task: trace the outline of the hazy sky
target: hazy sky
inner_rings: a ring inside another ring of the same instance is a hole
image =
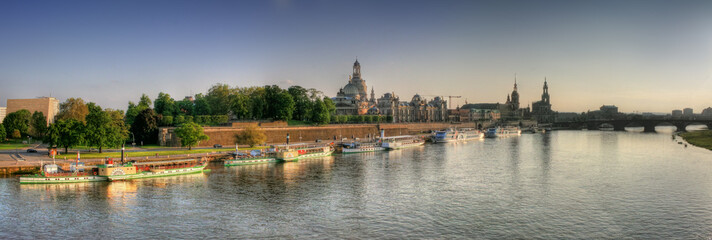
[[[712,1],[435,1],[159,1],[0,1],[0,106],[5,106],[8,98],[30,98],[50,95],[63,101],[70,97],[80,97],[105,107],[125,109],[128,101],[137,101],[143,92],[154,98],[163,90],[178,99],[204,91],[216,83],[243,86],[274,84],[286,87],[292,84],[318,89],[331,97],[347,82],[354,59],[358,57],[368,88],[374,87],[377,95],[392,91],[408,101],[416,92],[422,95],[462,95],[455,103],[474,102],[504,102],[511,91],[516,72],[523,106],[540,99],[544,77],[549,81],[553,110],[578,112],[597,109],[604,104],[615,104],[624,112],[666,112],[691,106],[697,112],[712,105]]]

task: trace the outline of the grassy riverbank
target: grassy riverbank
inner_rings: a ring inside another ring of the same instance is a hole
[[[705,131],[701,131],[687,132],[679,134],[684,140],[693,145],[711,150],[712,150],[712,130],[703,130]]]

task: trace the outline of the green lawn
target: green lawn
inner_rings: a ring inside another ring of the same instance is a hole
[[[137,157],[156,156],[157,153],[160,156],[172,155],[195,154],[217,152],[231,152],[235,150],[229,148],[213,149],[198,149],[188,150],[184,148],[179,150],[159,151],[152,151],[130,152],[126,152],[125,155],[127,157]],[[80,158],[87,159],[94,159],[108,157],[113,158],[117,158],[121,157],[121,152],[107,152],[101,153],[93,152],[91,153],[82,153]],[[73,159],[77,156],[75,151],[70,151],[67,155],[62,151],[59,152],[63,155],[56,156],[59,158],[63,158],[65,155],[69,159]],[[266,147],[257,147],[253,148],[242,148],[239,150],[251,150],[264,148]]]
[[[712,130],[706,130],[702,131],[697,131],[681,133],[680,136],[681,136],[688,142],[693,145],[711,150],[712,150]]]
[[[24,148],[29,146],[28,144],[16,143],[3,143],[1,144],[0,145],[0,150],[16,149],[20,148]]]
[[[311,122],[295,120],[288,120],[288,125],[291,126],[309,126],[314,125]]]

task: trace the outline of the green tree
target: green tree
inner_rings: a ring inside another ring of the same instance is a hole
[[[103,148],[109,144],[109,136],[112,129],[112,120],[109,115],[105,112],[99,107],[90,107],[90,111],[86,118],[86,130],[85,139],[88,145],[98,148],[100,153],[102,152]]]
[[[157,117],[153,109],[145,109],[139,113],[135,120],[133,125],[131,125],[130,130],[134,135],[137,141],[142,142],[145,144],[152,144],[157,142],[158,126],[157,121]]]
[[[76,146],[80,144],[84,141],[84,125],[76,119],[71,118],[69,119],[60,119],[50,126],[44,139],[44,142],[47,143],[50,148],[54,146],[61,147],[65,148],[65,154],[68,153],[68,148]]]
[[[230,109],[230,97],[233,93],[233,90],[226,84],[215,84],[209,89],[207,94],[205,98],[210,107],[210,112],[204,115],[226,115]]]
[[[311,121],[317,124],[328,124],[330,120],[330,115],[326,106],[322,100],[317,99],[314,103],[313,106]]]
[[[308,94],[308,90],[300,86],[292,86],[287,89],[295,104],[295,109],[293,114],[293,118],[299,120],[306,121],[312,118],[312,112],[313,104]]]
[[[172,116],[175,114],[176,110],[176,105],[175,101],[170,95],[166,93],[160,92],[154,103],[154,110],[157,114],[165,116]]]
[[[145,109],[149,109],[152,104],[151,100],[149,96],[145,94],[142,94],[142,95],[139,102],[138,106],[140,110],[141,111]]]
[[[179,115],[175,117],[173,122],[175,126],[176,125],[180,125],[186,122],[185,120],[185,116],[181,115]]]
[[[268,114],[267,113],[267,104],[265,96],[265,88],[261,87],[254,87],[247,90],[249,98],[248,103],[248,108],[250,111],[250,117],[253,119],[261,119],[265,118]]]
[[[134,102],[130,101],[129,100],[128,107],[126,113],[125,119],[128,126],[132,125],[136,117],[141,110],[138,107]]]
[[[39,139],[43,138],[45,131],[46,133],[47,127],[47,119],[42,112],[36,111],[32,115],[30,123],[30,131],[34,137]]]
[[[335,115],[336,113],[336,107],[332,99],[328,98],[329,97],[325,97],[324,96],[323,101],[330,115]]]
[[[69,98],[64,102],[60,104],[60,110],[56,117],[56,119],[66,120],[70,119],[74,119],[84,124],[85,119],[89,112],[88,106],[83,99],[79,98]]]
[[[184,115],[193,115],[194,110],[194,106],[193,101],[187,98],[183,99],[183,100],[176,102],[176,106],[178,114],[179,115],[183,114]]]
[[[20,130],[16,129],[14,129],[12,133],[12,138],[17,139],[18,139],[22,138],[22,134],[21,134]]]
[[[174,122],[174,117],[172,116],[166,116],[164,115],[161,119],[161,126],[173,126]]]
[[[287,121],[291,119],[295,108],[295,104],[291,96],[287,92],[283,92],[278,94],[270,106],[273,107],[273,118],[279,120],[283,120]]]
[[[195,146],[201,141],[208,140],[209,138],[204,132],[203,128],[199,125],[195,123],[190,122],[186,123],[175,129],[176,136],[180,138],[182,146],[187,146],[191,151],[193,146]]]
[[[118,147],[128,139],[129,132],[128,127],[125,125],[124,114],[122,110],[105,109],[105,112],[108,114],[112,121],[112,128],[114,128],[117,133],[115,134],[111,134],[108,142],[108,146],[113,147]]]
[[[3,124],[0,123],[0,143],[4,142],[7,137],[7,134],[3,125]]]
[[[212,110],[211,111],[211,106],[203,95],[203,94],[200,93],[195,95],[194,106],[194,110],[193,114],[194,116],[201,115],[207,115],[211,114]]]
[[[6,133],[11,134],[14,139],[14,135],[15,129],[19,131],[22,136],[28,134],[29,126],[30,125],[31,113],[25,109],[21,109],[23,110],[16,111],[8,114],[3,121],[3,124],[5,128]]]
[[[257,145],[262,144],[266,141],[266,136],[262,130],[262,129],[254,125],[249,125],[251,126],[246,127],[243,131],[235,135],[236,143],[250,145],[248,146],[253,147]]]
[[[236,91],[234,94],[230,95],[230,111],[234,114],[237,119],[245,119],[249,118],[249,99],[247,95],[240,91]]]

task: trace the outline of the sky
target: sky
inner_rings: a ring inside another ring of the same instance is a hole
[[[317,89],[332,97],[347,83],[355,58],[361,63],[363,80],[379,95],[393,91],[403,100],[410,100],[416,92],[426,97],[454,95],[453,106],[478,102],[505,102],[517,77],[521,106],[540,100],[544,78],[548,81],[553,109],[562,112],[582,112],[613,104],[623,112],[650,112],[669,113],[672,109],[693,108],[696,113],[712,105],[712,1],[456,1],[450,0],[434,1],[292,1],[288,0],[268,1],[131,1],[0,1],[0,107],[9,99],[51,96],[63,101],[71,97],[80,97],[106,108],[126,109],[128,101],[137,102],[144,92],[154,100],[161,91],[177,99],[207,91],[213,84],[222,83],[240,87],[278,84],[281,88],[295,85]]]

